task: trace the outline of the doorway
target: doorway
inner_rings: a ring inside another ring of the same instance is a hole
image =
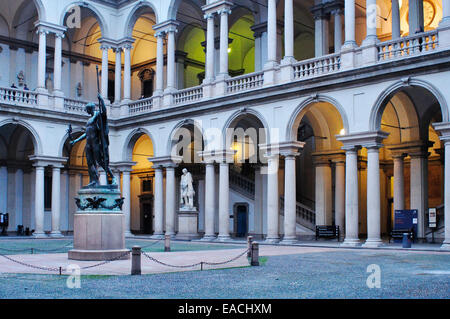
[[[235,237],[246,237],[248,234],[248,209],[249,207],[247,203],[237,203],[234,207],[234,229]]]

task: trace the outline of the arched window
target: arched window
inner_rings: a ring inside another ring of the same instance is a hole
[[[153,91],[154,75],[155,73],[153,69],[142,69],[138,74],[138,76],[141,82],[141,98],[145,98],[150,97],[153,95]]]

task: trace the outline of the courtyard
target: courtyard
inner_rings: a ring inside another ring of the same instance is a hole
[[[139,245],[146,254],[159,261],[173,265],[187,265],[197,262],[221,262],[239,257],[231,262],[215,266],[178,268],[162,265],[141,255],[142,276],[130,276],[130,260],[114,261],[97,266],[98,262],[86,262],[68,261],[66,251],[71,248],[69,238],[62,240],[29,240],[9,239],[0,241],[1,256],[0,265],[0,299],[66,299],[70,298],[81,299],[220,299],[224,298],[255,299],[315,299],[319,298],[368,299],[376,298],[387,299],[448,299],[450,294],[450,252],[427,250],[402,250],[392,246],[386,249],[348,249],[320,246],[328,242],[320,242],[314,247],[303,245],[292,246],[270,245],[260,245],[260,267],[251,267],[247,259],[245,244],[208,243],[172,241],[171,252],[163,252],[163,242],[138,239],[127,239],[126,247]],[[31,265],[54,267],[77,263],[81,268],[91,266],[95,267],[80,270],[80,288],[67,288],[68,274],[27,267],[5,259],[4,255]],[[379,267],[379,285],[368,285],[368,278],[373,274],[367,270],[371,264]],[[17,252],[4,252],[7,247]],[[29,247],[35,247],[32,255]]]

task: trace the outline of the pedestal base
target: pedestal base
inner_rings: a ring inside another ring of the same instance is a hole
[[[180,210],[178,213],[178,232],[176,236],[177,239],[181,239],[188,240],[195,239],[200,237],[198,233],[198,212],[195,208],[194,210]]]
[[[128,249],[116,250],[83,250],[73,249],[68,252],[68,259],[74,260],[87,261],[99,261],[116,259],[117,260],[126,260],[130,259],[130,252]]]

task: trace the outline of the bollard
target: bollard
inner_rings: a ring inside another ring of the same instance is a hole
[[[248,245],[248,249],[247,256],[249,259],[251,256],[251,251],[253,239],[253,236],[248,236],[247,241]]]
[[[259,266],[259,244],[254,242],[253,241],[251,248],[251,266]]]
[[[137,246],[133,246],[132,249],[132,258],[131,271],[131,275],[141,275],[141,247]]]
[[[166,252],[170,252],[170,235],[165,235],[165,239],[164,244],[165,245],[164,250]]]

